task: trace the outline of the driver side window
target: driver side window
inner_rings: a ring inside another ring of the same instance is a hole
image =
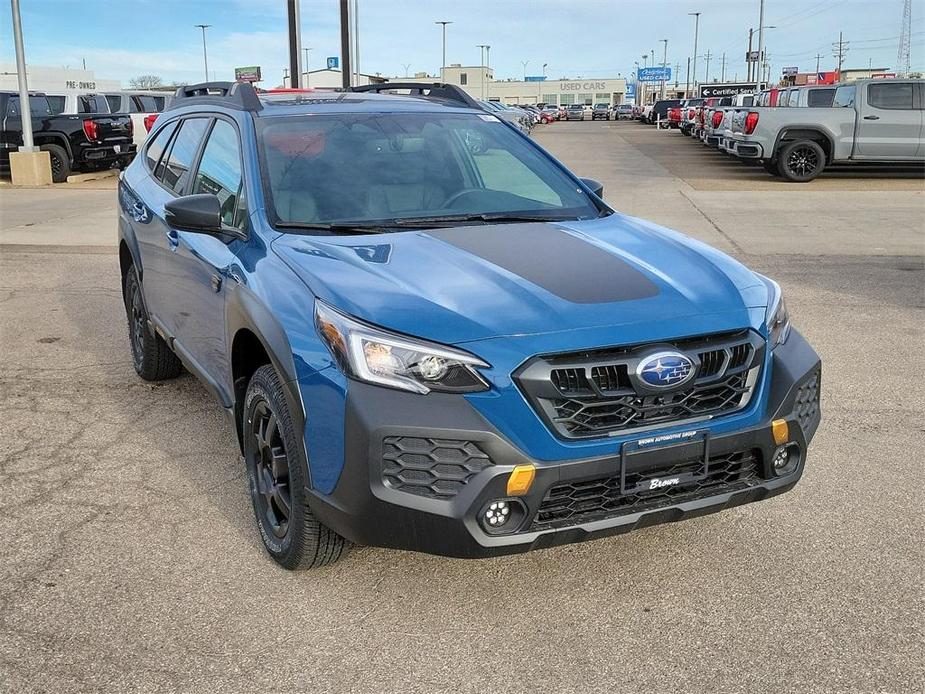
[[[240,148],[236,129],[228,121],[218,119],[215,123],[206,143],[194,181],[192,194],[212,194],[218,198],[221,205],[222,223],[227,226],[244,230],[247,215],[242,174]]]

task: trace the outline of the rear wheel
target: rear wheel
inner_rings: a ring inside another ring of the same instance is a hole
[[[301,432],[297,431],[289,412],[281,382],[273,365],[264,365],[256,370],[249,383],[245,397],[243,429],[245,459],[250,493],[259,531],[265,548],[277,563],[288,569],[303,569],[323,566],[339,560],[348,545],[346,540],[317,520],[308,505],[305,490],[305,462],[302,453]]]
[[[47,151],[50,156],[50,162],[53,183],[62,183],[66,181],[71,172],[70,160],[64,147],[56,144],[44,144],[39,146],[41,151]]]
[[[778,157],[778,170],[781,176],[787,180],[794,182],[807,182],[813,180],[823,171],[826,161],[824,150],[818,143],[810,140],[789,142],[782,148]]]
[[[130,267],[126,275],[124,289],[124,299],[134,368],[140,377],[149,381],[165,380],[176,377],[181,371],[181,362],[163,339],[148,328],[148,317],[144,303],[139,281],[134,267]]]

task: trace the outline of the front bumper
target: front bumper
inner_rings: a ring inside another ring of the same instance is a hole
[[[436,394],[422,396],[351,382],[345,412],[345,466],[331,495],[309,491],[310,505],[320,521],[357,543],[460,557],[482,557],[515,553],[626,532],[637,528],[699,516],[783,493],[793,487],[802,475],[808,445],[820,422],[819,398],[820,358],[795,330],[788,341],[774,352],[766,416],[753,426],[721,435],[709,435],[709,424],[692,425],[683,437],[637,449],[634,441],[614,445],[613,455],[563,461],[536,461],[508,441],[462,397]],[[479,521],[492,500],[507,499],[506,483],[515,465],[532,464],[537,468],[530,491],[513,502],[519,508],[504,534],[484,528]],[[709,461],[704,473],[719,460],[740,458],[745,451],[755,463],[749,476],[721,475],[710,485],[683,473],[670,494],[644,486],[653,478],[676,474],[680,462]],[[771,420],[784,418],[789,423],[790,443],[798,452],[797,462],[782,475],[775,475],[771,461],[777,448],[771,430]],[[555,516],[556,498],[563,493],[569,494],[567,517]],[[632,475],[643,481],[632,489],[613,483]],[[647,440],[660,432],[648,432],[636,438]],[[596,507],[587,506],[593,488]]]

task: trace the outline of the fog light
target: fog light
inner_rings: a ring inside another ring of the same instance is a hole
[[[800,454],[799,445],[792,443],[785,446],[781,446],[776,449],[772,461],[773,471],[777,476],[788,474],[796,469],[800,461]]]
[[[485,521],[489,526],[495,527],[499,527],[505,524],[510,519],[510,507],[506,501],[500,500],[490,504],[486,510],[484,515]]]

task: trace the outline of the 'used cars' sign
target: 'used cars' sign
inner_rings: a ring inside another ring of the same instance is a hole
[[[591,81],[587,82],[571,81],[560,81],[559,86],[559,91],[595,92],[593,91],[606,91],[606,82],[602,81]]]
[[[752,93],[756,91],[755,86],[755,82],[747,83],[720,83],[700,85],[699,90],[699,95],[703,98],[733,96],[744,93]],[[762,90],[767,85],[762,84]]]

